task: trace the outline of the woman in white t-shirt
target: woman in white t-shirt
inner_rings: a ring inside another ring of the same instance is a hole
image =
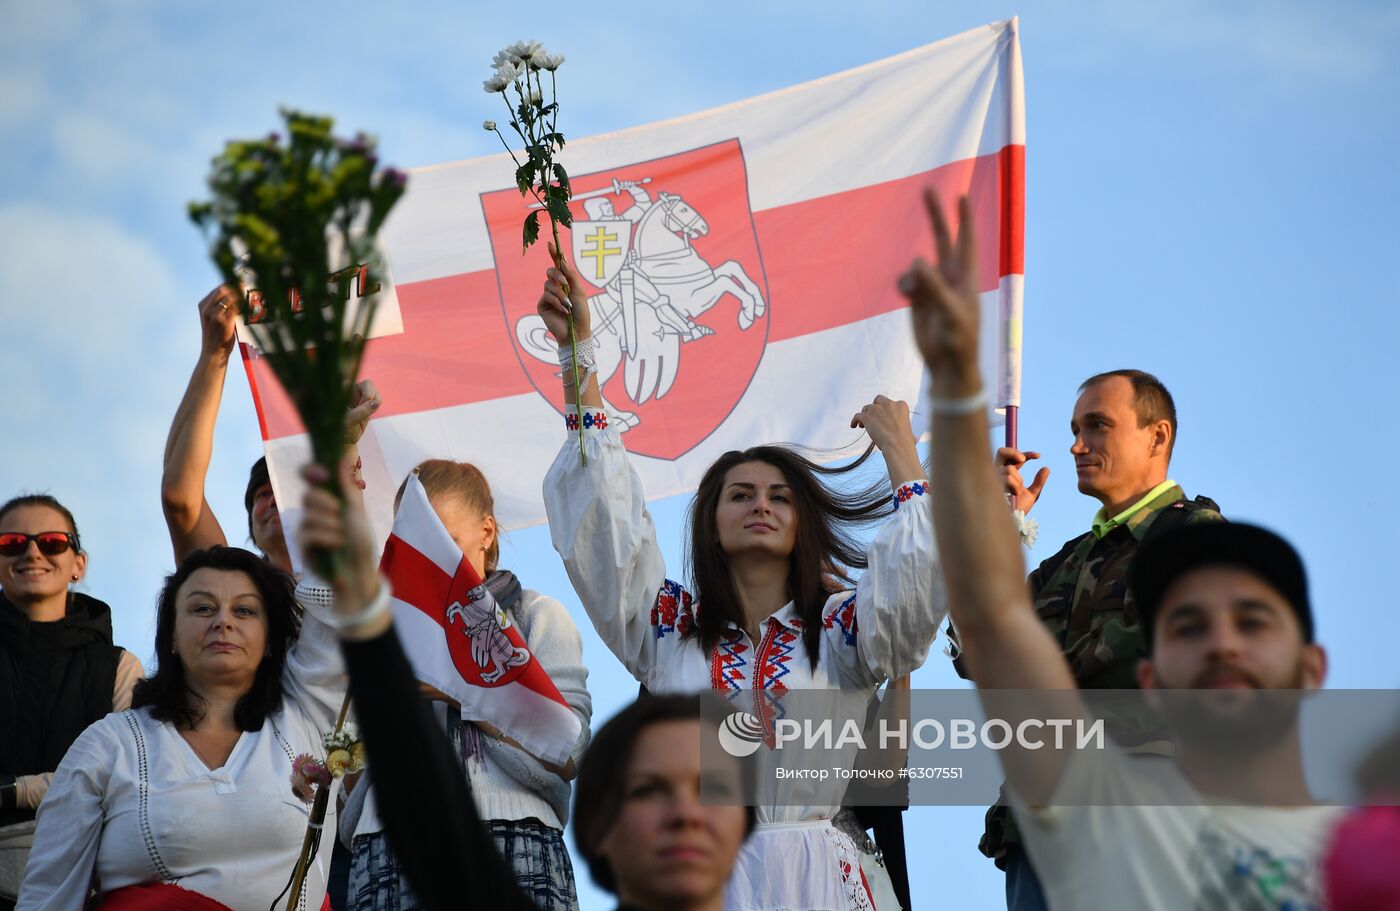
[[[251,553],[237,548],[216,547],[192,552],[168,579],[159,599],[156,634],[157,672],[136,685],[130,710],[112,714],[90,726],[69,749],[39,810],[35,840],[17,905],[25,911],[83,911],[95,891],[97,908],[265,911],[287,888],[306,832],[308,809],[290,790],[291,763],[298,753],[322,754],[321,735],[334,726],[347,686],[336,635],[322,622],[330,592],[304,584],[295,588],[292,578]],[[298,908],[322,908],[330,853],[327,846],[312,864]],[[298,631],[296,601],[304,607]]]

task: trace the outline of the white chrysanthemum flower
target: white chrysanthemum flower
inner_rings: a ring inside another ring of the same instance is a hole
[[[504,79],[509,83],[514,81],[526,72],[523,64],[518,63],[514,63],[507,61],[495,67],[496,75]]]
[[[529,62],[538,54],[544,53],[545,49],[541,42],[533,40],[520,40],[509,45],[501,52],[506,55],[512,56],[523,62]]]
[[[485,120],[483,123],[483,130],[490,132],[494,132],[496,129],[496,123],[491,120]]]
[[[551,72],[557,70],[563,63],[565,59],[564,54],[543,54],[534,58],[534,61],[539,68]]]
[[[502,50],[495,55],[492,61],[492,67],[499,68],[503,63],[519,64],[522,62],[520,58],[506,50]]]
[[[502,92],[511,84],[511,80],[503,78],[500,73],[496,73],[490,78],[483,82],[483,90],[488,93],[493,93]]]
[[[1037,520],[1029,517],[1021,510],[1017,509],[1012,512],[1022,543],[1028,548],[1033,547],[1038,538],[1039,528]]]
[[[527,99],[528,103],[535,105],[542,105],[542,95],[538,89],[531,89],[528,94]]]

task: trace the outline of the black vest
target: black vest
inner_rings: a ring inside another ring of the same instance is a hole
[[[67,614],[61,621],[33,623],[0,592],[0,773],[26,775],[54,771],[70,746],[87,726],[111,713],[116,674],[122,651],[112,643],[111,609],[105,603],[81,594],[71,595]],[[17,810],[0,813],[0,826],[34,817],[32,811]]]

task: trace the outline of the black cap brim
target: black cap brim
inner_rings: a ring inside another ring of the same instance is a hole
[[[1306,642],[1313,642],[1314,630],[1305,570],[1297,551],[1283,538],[1261,527],[1240,523],[1211,522],[1185,526],[1148,540],[1134,557],[1129,572],[1129,584],[1142,623],[1149,633],[1163,598],[1172,583],[1190,571],[1201,567],[1223,565],[1242,568],[1261,578],[1280,593],[1295,610]]]

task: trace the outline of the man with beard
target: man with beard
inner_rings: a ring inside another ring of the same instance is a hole
[[[1135,555],[1148,540],[1183,525],[1223,521],[1216,503],[1207,497],[1187,498],[1181,486],[1167,477],[1178,429],[1175,403],[1167,387],[1152,374],[1126,368],[1098,374],[1082,382],[1070,422],[1079,491],[1101,503],[1088,531],[1068,541],[1027,577],[1036,613],[1060,645],[1080,689],[1128,689],[1136,686],[1136,667],[1145,653],[1143,629],[1126,578]],[[1004,797],[989,810],[979,849],[1006,871],[1007,906],[1014,911],[1042,911],[1047,906]],[[1135,753],[1162,753],[1169,750],[1158,717],[1138,704],[1127,711],[1102,716],[1116,742]],[[1028,487],[1020,469],[1040,454],[1004,448],[996,452],[1009,500],[1020,518],[1034,506],[1048,478],[1050,469],[1042,467]],[[966,664],[958,658],[954,666],[966,678]],[[956,629],[949,628],[950,641],[957,642]]]
[[[1322,686],[1326,655],[1315,641],[1304,570],[1295,551],[1277,535],[1249,526],[1213,523],[1182,527],[1144,543],[1129,574],[1148,655],[1137,665],[1137,682],[1169,721],[1195,720],[1175,728],[1177,760],[1130,755],[1110,741],[1101,749],[1036,749],[1017,738],[1002,754],[1017,820],[1051,906],[1056,909],[1300,909],[1321,907],[1316,865],[1338,810],[1310,806],[1297,732],[1296,692]],[[932,498],[938,547],[964,656],[989,717],[1005,719],[1017,731],[1026,720],[1061,719],[1088,725],[1092,712],[1059,645],[1037,616],[1024,584],[1019,542],[989,453],[985,393],[978,364],[978,283],[969,203],[963,199],[956,242],[932,193],[927,202],[937,244],[938,266],[917,260],[899,283],[911,303],[915,338],[932,376]]]

